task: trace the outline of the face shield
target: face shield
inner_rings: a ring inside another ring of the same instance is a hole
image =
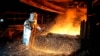
[[[28,19],[29,21],[33,22],[34,20],[34,14],[32,13],[30,13],[30,15]]]

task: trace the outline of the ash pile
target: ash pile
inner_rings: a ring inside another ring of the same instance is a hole
[[[73,36],[65,34],[56,34],[52,33],[48,33],[45,35],[40,35],[36,36],[34,44],[34,49],[45,53],[58,54],[70,55],[71,54],[75,52],[80,49],[80,40],[78,38],[80,37],[76,36]]]
[[[0,56],[68,56],[74,52],[75,52],[80,49],[80,40],[77,39],[77,36],[73,36],[64,34],[59,34],[49,33],[45,35],[37,35],[35,39],[34,46],[33,45],[34,49],[31,49],[31,48],[27,50],[26,51],[26,47],[22,45],[22,44],[21,40],[16,40],[13,42],[7,42],[5,45],[3,40],[2,44],[3,43],[1,46],[1,40],[0,43]]]

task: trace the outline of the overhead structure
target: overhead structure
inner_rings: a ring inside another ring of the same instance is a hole
[[[65,3],[67,3],[73,1],[71,0],[20,0],[20,2],[22,2],[31,6],[44,10],[57,13],[62,14],[64,13],[66,9],[63,7],[56,4]]]

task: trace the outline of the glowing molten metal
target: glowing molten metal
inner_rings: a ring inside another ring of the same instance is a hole
[[[64,15],[59,15],[55,20],[55,24],[51,27],[52,28],[48,31],[54,33],[63,34],[76,35],[80,35],[80,24],[82,20],[85,20],[86,22],[86,10],[87,12],[86,8],[71,8],[73,9],[68,9]]]

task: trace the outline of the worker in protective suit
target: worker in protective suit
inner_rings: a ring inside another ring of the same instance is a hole
[[[31,35],[33,29],[34,31],[34,28],[37,28],[40,32],[41,30],[41,29],[37,23],[37,13],[33,12],[34,13],[30,13],[30,15],[28,19],[27,20],[26,19],[24,23],[23,36],[23,40],[22,38],[23,45],[28,46],[29,46],[30,38],[32,34]]]

